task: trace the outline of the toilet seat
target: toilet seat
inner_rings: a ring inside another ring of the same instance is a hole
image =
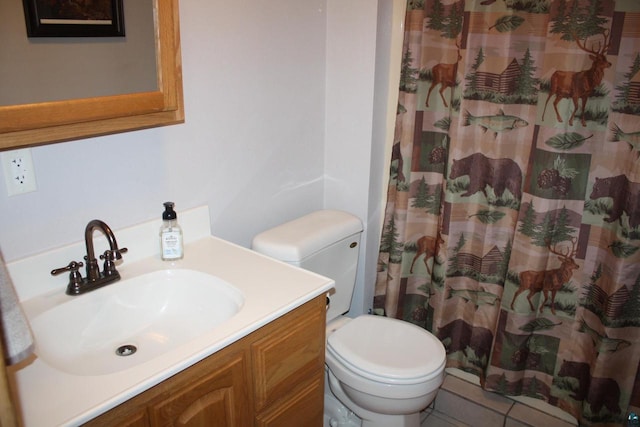
[[[444,367],[446,355],[443,345],[437,338],[425,330],[413,324],[396,319],[370,315],[362,315],[348,322],[327,337],[327,352],[355,374],[376,382],[397,385],[409,385],[423,383],[441,375]]]

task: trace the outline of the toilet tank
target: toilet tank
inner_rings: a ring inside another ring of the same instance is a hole
[[[330,292],[330,302],[327,314],[327,322],[349,310],[354,289],[358,261],[360,241],[363,225],[359,218],[343,211],[333,210],[320,210],[265,231],[253,237],[252,250],[335,280],[335,289]]]

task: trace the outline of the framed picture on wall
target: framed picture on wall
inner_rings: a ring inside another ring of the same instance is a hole
[[[123,0],[23,0],[28,37],[121,37],[125,35],[124,23]]]

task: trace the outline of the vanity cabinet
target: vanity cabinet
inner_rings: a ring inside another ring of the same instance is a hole
[[[245,357],[240,353],[233,355],[215,366],[210,366],[211,370],[205,369],[200,378],[193,378],[193,383],[186,384],[183,388],[176,390],[169,390],[167,394],[148,406],[149,424],[153,426],[232,426],[251,425],[251,420],[249,416],[249,407],[250,401],[247,389],[244,385],[246,377]]]
[[[325,297],[322,295],[277,319],[245,337],[124,403],[88,422],[86,426],[110,426],[145,427],[168,426],[203,427],[276,427],[322,426],[324,385]]]

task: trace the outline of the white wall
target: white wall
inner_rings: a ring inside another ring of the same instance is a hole
[[[347,2],[339,0],[328,0],[327,49],[325,191],[325,207],[348,210],[363,219],[365,227],[360,256],[357,284],[350,314],[357,315],[368,311],[372,306],[382,219],[384,212],[382,200],[385,193],[390,148],[396,109],[403,31],[405,0],[351,0]],[[391,121],[386,120],[390,113]]]
[[[361,217],[366,225],[379,223],[381,184],[370,185],[387,169],[379,158],[382,147],[371,147],[377,130],[373,125],[376,58],[378,0],[282,0],[256,1],[188,0],[180,3],[183,70],[186,124],[32,148],[39,191],[9,198],[0,184],[0,244],[7,262],[82,239],[85,223],[99,217],[117,229],[159,216],[165,200],[173,200],[178,210],[206,204],[210,207],[213,234],[247,247],[255,233],[321,207],[345,209]],[[364,299],[364,274],[360,273],[354,306],[357,313],[372,304]],[[377,237],[365,236],[364,244],[377,249]],[[361,270],[375,268],[362,259]],[[41,266],[47,270],[60,266]]]
[[[365,232],[362,236],[357,282],[353,297],[350,314],[357,315],[367,311],[372,301],[364,301],[367,238],[368,234],[367,225],[369,190],[369,176],[371,172],[372,132],[377,14],[377,2],[372,0],[328,0],[327,49],[325,169],[325,207],[343,209],[360,217],[365,225]]]

